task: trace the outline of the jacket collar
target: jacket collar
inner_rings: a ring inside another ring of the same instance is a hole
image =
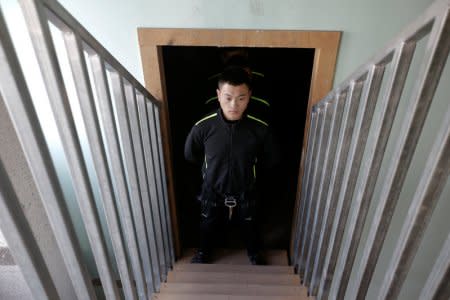
[[[218,108],[217,113],[222,124],[226,125],[227,129],[228,128],[233,124],[237,126],[237,125],[241,124],[243,120],[247,118],[247,114],[246,111],[243,113],[242,118],[234,122],[230,122],[226,120],[225,115],[224,117],[223,112],[221,108]]]

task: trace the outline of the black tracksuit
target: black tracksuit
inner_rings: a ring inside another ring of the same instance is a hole
[[[254,219],[255,207],[254,188],[258,167],[269,168],[277,161],[275,147],[271,131],[265,122],[245,113],[241,120],[232,122],[225,120],[220,109],[214,113],[197,122],[193,127],[187,138],[185,146],[185,158],[189,161],[202,164],[203,181],[202,190],[199,197],[202,209],[200,248],[205,251],[209,250],[211,240],[220,218],[225,215],[228,217],[229,209],[223,205],[225,197],[230,195],[237,199],[237,206],[233,210],[233,214],[243,223],[249,254],[254,254],[258,249],[258,245]]]

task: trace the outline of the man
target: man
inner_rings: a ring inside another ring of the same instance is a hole
[[[221,48],[220,55],[224,68],[235,67],[240,67],[246,70],[249,74],[252,84],[252,92],[249,103],[247,108],[247,112],[268,124],[271,122],[271,104],[270,104],[267,85],[264,74],[259,72],[253,71],[250,66],[249,55],[248,50],[244,48],[228,47]],[[211,98],[209,94],[205,102],[205,111],[209,113],[217,111],[218,105],[217,96]],[[217,83],[217,79],[221,74],[220,72],[213,75],[208,78],[208,83],[204,90],[212,92],[216,91]]]
[[[272,135],[267,123],[245,112],[251,96],[251,83],[249,75],[245,69],[237,67],[232,67],[225,70],[219,77],[217,93],[220,109],[198,121],[193,127],[187,138],[185,146],[185,158],[189,161],[202,164],[203,183],[199,199],[201,203],[200,246],[191,263],[207,263],[211,249],[211,244],[218,225],[223,217],[229,220],[237,219],[242,227],[246,242],[249,259],[252,264],[263,264],[260,252],[260,248],[255,219],[255,187],[257,168],[271,168],[276,160]]]

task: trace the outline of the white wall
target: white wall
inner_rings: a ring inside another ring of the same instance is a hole
[[[355,69],[362,64],[391,39],[406,25],[413,20],[433,2],[432,0],[342,0],[338,1],[312,0],[235,0],[222,1],[212,0],[135,0],[131,1],[115,0],[59,0],[63,5],[139,80],[143,83],[143,76],[137,37],[137,27],[173,28],[209,28],[307,30],[338,30],[343,32],[335,80],[335,85],[345,79]]]

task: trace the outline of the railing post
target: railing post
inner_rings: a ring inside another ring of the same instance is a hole
[[[136,299],[136,293],[132,283],[132,278],[121,231],[117,211],[120,211],[116,204],[116,197],[113,186],[113,179],[108,170],[108,163],[106,157],[106,152],[103,146],[100,124],[96,110],[92,91],[92,87],[89,81],[89,76],[83,49],[81,43],[80,38],[67,29],[65,30],[64,35],[69,61],[70,59],[72,73],[74,80],[86,130],[90,148],[94,157],[93,161],[100,185],[101,198],[103,199],[108,225],[116,260],[125,294],[127,299]],[[105,126],[106,135],[114,134],[111,126]],[[120,201],[117,202],[120,206]]]
[[[303,175],[303,179],[302,188],[299,207],[298,206],[296,231],[294,237],[295,238],[293,252],[293,265],[297,268],[299,267],[298,263],[300,247],[300,240],[301,242],[303,228],[302,223],[305,217],[305,213],[307,200],[306,198],[308,182],[310,179],[311,165],[315,142],[316,136],[318,114],[315,108],[313,108],[312,113],[310,126],[310,130],[308,140],[307,156]]]
[[[69,299],[73,298],[96,299],[94,289],[83,261],[80,246],[76,239],[75,230],[70,221],[69,213],[63,201],[64,195],[60,185],[52,158],[30,94],[3,17],[0,10],[0,82],[1,91],[0,100],[0,112],[6,112],[0,119],[2,131],[1,137],[7,139],[10,134],[6,132],[6,128],[15,128],[16,142],[10,139],[0,144],[3,147],[17,145],[15,158],[23,157],[22,162],[16,161],[17,165],[23,165],[20,183],[16,188],[30,191],[35,198],[21,195],[36,204],[41,202],[43,209],[31,206],[34,214],[41,217],[40,226],[44,226],[46,212],[59,251],[55,251],[56,246],[49,237],[45,237],[47,251],[42,253],[43,259],[52,259],[46,263],[58,290],[58,295],[63,295]],[[22,256],[17,261],[22,269],[33,268],[41,264],[38,251],[34,251],[36,256],[27,256],[33,262],[25,261],[27,253],[21,253],[21,247],[33,247],[33,238],[26,238],[27,230],[23,225],[12,223],[7,214],[12,213],[18,213],[14,207],[14,201],[8,181],[11,181],[11,175],[3,173],[2,186],[3,200],[10,202],[4,211],[2,228],[8,229],[9,223],[11,234],[16,227],[23,235],[15,236],[16,243],[5,233],[11,245]],[[42,281],[47,280],[44,267],[40,275],[34,274],[32,269],[25,271],[25,278],[30,279],[31,289],[37,295],[53,295],[52,287],[50,282],[42,285],[38,282],[34,283],[29,276],[40,276]],[[30,240],[25,244],[20,245],[20,238]],[[32,177],[33,184],[27,184],[27,176]],[[58,260],[61,257],[65,264]],[[28,267],[28,263],[36,264]],[[1,153],[6,153],[2,147]],[[14,218],[21,218],[18,214]],[[59,280],[64,281],[58,285]],[[36,185],[34,190],[31,185]]]
[[[322,204],[320,195],[322,191],[321,188],[324,186],[321,186],[323,179],[326,175],[327,153],[328,146],[330,141],[329,137],[331,133],[331,123],[336,113],[336,103],[332,103],[334,96],[329,99],[329,104],[326,101],[324,111],[325,117],[322,129],[321,130],[321,141],[319,145],[319,158],[316,167],[318,168],[312,192],[310,196],[312,205],[309,215],[307,215],[307,222],[305,234],[306,234],[308,238],[302,246],[302,251],[304,259],[304,266],[305,274],[304,272],[303,282],[305,285],[309,285],[311,277],[309,264],[310,260],[310,252],[315,240],[314,230],[318,212]]]
[[[367,198],[360,198],[359,188],[367,181],[369,174],[368,169],[370,170],[373,157],[373,152],[378,140],[378,132],[375,132],[376,137],[371,139],[367,142],[368,146],[362,147],[361,152],[356,159],[362,159],[366,147],[369,154],[366,159],[362,164],[362,168],[358,171],[358,175],[362,180],[353,199],[353,192],[350,197],[352,204],[352,211],[346,225],[346,230],[340,252],[339,264],[333,280],[335,284],[330,289],[335,293],[335,297],[341,298],[345,296],[345,291],[350,274],[350,270],[345,268],[343,264],[345,264],[350,250],[355,253],[349,255],[356,255],[357,244],[355,246],[356,237],[361,233],[363,228],[362,219],[356,220],[359,215],[360,207],[368,207],[369,202]],[[377,126],[376,120],[372,122],[375,109],[377,105],[383,78],[384,71],[386,67],[386,63],[390,62],[392,58],[392,53],[389,53],[386,57],[381,60],[377,66],[380,70],[377,78],[374,78],[375,82],[371,85],[367,95],[367,110],[364,115],[363,124],[359,132],[368,139],[370,129]],[[376,182],[377,174],[371,174],[370,180],[373,182],[373,187]],[[379,154],[382,159],[384,152]],[[381,164],[381,158],[377,163]],[[386,104],[385,100],[381,105]],[[361,142],[366,143],[364,139]],[[355,223],[360,222],[359,225]],[[356,181],[355,186],[356,189]]]
[[[123,78],[116,72],[111,72],[111,80],[113,87],[114,98],[113,98],[117,114],[117,123],[118,127],[116,130],[117,138],[104,135],[108,145],[108,155],[111,159],[111,165],[112,173],[116,174],[115,181],[123,230],[126,237],[130,258],[132,262],[134,276],[140,300],[148,298],[144,267],[147,260],[143,256],[146,252],[141,240],[135,233],[138,225],[133,223],[133,217],[134,213],[131,201],[140,201],[139,187],[136,173],[137,173],[132,146],[130,123],[127,111],[127,99],[132,98],[134,94],[132,88],[124,82]],[[119,156],[122,152],[122,158]],[[126,172],[127,176],[123,176]],[[142,254],[139,253],[140,249]]]
[[[329,132],[326,152],[325,155],[325,162],[323,166],[324,172],[320,183],[319,192],[317,196],[318,202],[318,207],[315,214],[311,233],[312,237],[312,241],[308,250],[308,255],[306,267],[306,279],[304,282],[311,287],[310,283],[312,279],[313,271],[314,258],[317,254],[318,245],[320,236],[320,232],[323,225],[325,209],[330,204],[326,201],[331,179],[331,173],[333,164],[334,164],[338,139],[341,126],[342,115],[344,110],[346,91],[336,94],[333,105],[333,115],[331,121],[331,126]],[[309,289],[310,295],[313,289]]]
[[[156,127],[154,115],[154,105],[149,100],[146,105],[147,105],[147,117],[150,134],[151,154],[151,158],[153,170],[153,175],[154,180],[152,181],[154,192],[153,190],[154,195],[152,197],[153,204],[157,211],[159,222],[157,222],[160,226],[162,236],[163,250],[163,257],[165,260],[164,269],[162,270],[163,274],[163,281],[165,281],[167,277],[168,270],[171,265],[169,240],[167,226],[167,219],[165,213],[163,193],[162,188],[161,181],[161,177],[159,165],[158,146],[158,140],[156,131]]]
[[[119,299],[119,293],[108,257],[105,238],[102,232],[96,208],[93,190],[89,180],[86,164],[84,160],[80,143],[76,129],[67,95],[50,32],[46,15],[45,8],[40,1],[30,0],[20,0],[28,27],[40,67],[51,105],[68,163],[76,196],[86,230],[106,296],[111,299]]]
[[[170,254],[171,266],[173,266],[175,259],[174,246],[172,232],[172,227],[171,216],[169,207],[169,203],[167,187],[167,180],[165,167],[164,162],[164,154],[162,144],[162,135],[160,119],[160,108],[154,110],[154,114],[156,126],[156,130],[158,139],[158,146],[160,173],[160,177],[162,181],[163,200],[165,213],[165,219],[167,219],[167,226],[168,238]]]
[[[374,123],[374,132],[371,145],[368,150],[368,162],[364,164],[364,168],[362,172],[362,183],[358,188],[355,202],[360,204],[360,209],[354,209],[350,224],[350,228],[354,228],[354,233],[348,240],[344,248],[348,251],[348,256],[342,261],[346,265],[340,264],[342,280],[339,287],[338,296],[344,297],[355,258],[357,249],[362,233],[366,218],[380,170],[385,151],[400,100],[414,52],[415,44],[407,43],[403,43],[400,49],[395,49],[393,60],[393,73],[390,79],[387,91],[381,103],[380,114],[379,118]]]
[[[366,83],[366,88],[360,105],[357,123],[353,136],[343,182],[343,188],[339,196],[338,204],[329,247],[325,261],[325,266],[322,275],[321,286],[319,290],[319,297],[327,298],[330,291],[331,282],[335,272],[335,269],[349,212],[358,175],[367,140],[373,114],[376,104],[377,99],[372,96],[378,93],[380,88],[385,66],[379,66],[373,65],[370,69]]]
[[[445,64],[449,51],[450,39],[448,38],[450,30],[448,12],[448,7],[444,15],[437,19],[429,39],[429,42],[434,44],[427,47],[433,50],[426,53],[426,58],[424,62],[418,84],[415,85],[415,92],[409,105],[405,117],[393,155],[391,159],[391,163],[385,177],[382,190],[378,200],[377,206],[364,250],[362,260],[364,263],[359,271],[361,273],[358,277],[361,282],[357,288],[358,292],[357,297],[365,297],[391,220],[399,195],[419,137],[441,73]],[[430,28],[428,24],[424,28]]]
[[[136,166],[137,171],[135,181],[128,184],[137,184],[140,194],[133,194],[136,197],[132,203],[134,217],[138,231],[138,236],[141,237],[138,241],[140,245],[142,261],[143,261],[144,272],[148,288],[153,292],[155,288],[153,280],[150,258],[150,253],[145,227],[144,218],[142,210],[142,201],[149,201],[148,187],[147,187],[145,166],[141,140],[140,129],[138,117],[136,93],[133,87],[129,87],[129,91],[126,94],[126,105],[130,122],[130,129],[134,161],[128,160],[127,164],[129,169],[132,165]]]
[[[310,170],[310,174],[308,176],[308,184],[304,188],[306,189],[305,194],[305,203],[302,216],[301,222],[301,246],[299,250],[298,257],[298,271],[301,279],[305,278],[304,277],[306,258],[304,255],[305,247],[306,240],[308,239],[307,233],[307,229],[311,208],[313,204],[312,201],[311,196],[315,181],[315,177],[317,169],[317,164],[319,164],[319,152],[321,140],[321,135],[324,122],[324,116],[325,114],[322,106],[316,107],[317,117],[317,122],[316,129],[317,135],[314,141],[314,143]]]
[[[389,299],[398,297],[401,288],[406,277],[424,234],[426,228],[430,221],[432,213],[441,194],[445,186],[450,173],[450,104],[448,108],[445,118],[430,154],[428,160],[413,198],[406,218],[403,224],[400,235],[381,288],[379,296],[380,299]]]
[[[342,129],[339,137],[337,154],[336,155],[337,158],[334,163],[333,170],[330,183],[331,189],[329,189],[327,196],[325,214],[323,217],[325,219],[325,223],[322,228],[320,235],[318,247],[319,250],[314,261],[314,268],[311,282],[309,290],[310,295],[317,295],[317,291],[324,264],[324,258],[326,255],[331,234],[333,222],[335,217],[337,205],[337,197],[341,191],[343,177],[353,131],[363,85],[363,81],[355,81],[349,85],[343,119],[342,122]]]
[[[143,95],[137,94],[137,105],[143,156],[145,175],[144,180],[147,197],[142,199],[147,227],[147,236],[150,248],[151,259],[156,291],[159,291],[161,280],[165,281],[165,267],[164,248],[161,229],[161,222],[154,203],[156,199],[156,193],[154,184],[153,163],[151,160],[151,153],[147,114],[147,107]]]
[[[48,268],[31,229],[12,184],[1,160],[0,161],[0,225],[8,242],[9,247],[13,253],[14,259],[19,266],[24,277],[27,282],[31,292],[34,297],[42,299],[56,299],[60,298]]]

